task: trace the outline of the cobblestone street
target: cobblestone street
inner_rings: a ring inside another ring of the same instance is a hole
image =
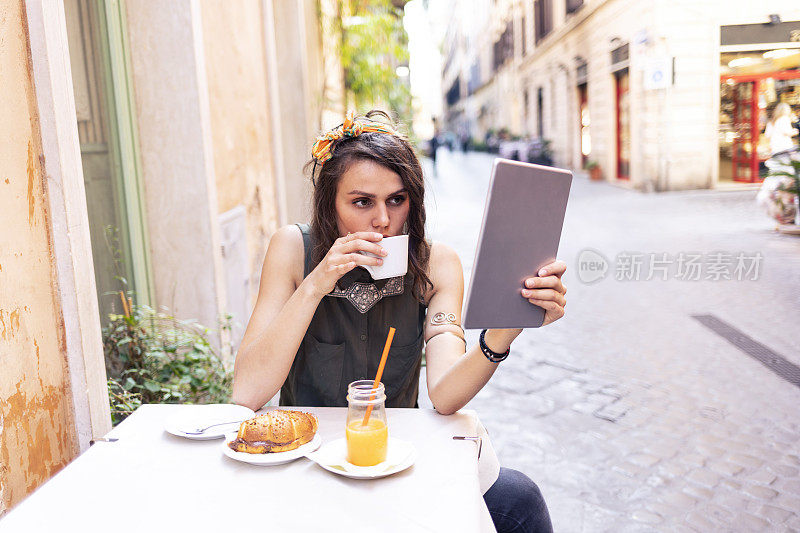
[[[569,266],[564,280],[569,289],[566,317],[547,327],[524,332],[489,384],[467,407],[476,409],[489,432],[502,465],[522,470],[538,483],[548,503],[556,531],[800,531],[800,388],[769,368],[692,316],[712,315],[773,352],[789,366],[800,365],[800,238],[775,233],[772,223],[754,202],[755,191],[643,194],[604,183],[590,182],[581,174],[574,179],[559,255]],[[437,176],[427,160],[429,235],[457,248],[469,279],[493,155],[452,153],[440,148]],[[646,263],[639,280],[616,280],[613,264],[618,254],[677,254],[692,253],[763,254],[757,279],[684,280],[675,277],[674,266],[668,278],[647,280]],[[593,284],[582,283],[577,276],[577,257],[583,249],[593,249],[609,260],[610,269],[605,278]],[[469,331],[470,342],[477,342],[477,332]]]

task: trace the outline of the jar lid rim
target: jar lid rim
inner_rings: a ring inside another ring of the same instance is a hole
[[[362,395],[365,397],[353,396],[352,394],[348,394],[346,398],[348,402],[356,402],[362,404],[377,404],[385,402],[386,398],[385,394],[379,394],[372,398],[368,395]]]
[[[376,387],[373,380],[361,380],[352,382],[348,386],[348,391],[355,390],[360,391],[381,391],[385,390],[385,385],[380,381]]]

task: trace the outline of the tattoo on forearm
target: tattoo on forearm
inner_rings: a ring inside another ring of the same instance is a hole
[[[436,312],[433,316],[431,320],[431,325],[446,325],[450,324],[454,325],[458,325],[456,315],[453,313]]]

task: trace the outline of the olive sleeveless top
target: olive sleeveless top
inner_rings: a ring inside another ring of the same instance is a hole
[[[423,328],[427,306],[413,295],[413,278],[409,272],[405,277],[374,281],[365,269],[357,267],[340,279],[335,290],[321,300],[297,352],[288,375],[280,391],[280,406],[346,406],[347,384],[360,379],[374,379],[390,326],[396,329],[382,378],[385,387],[387,407],[417,407],[418,390],[423,342]],[[304,278],[317,266],[311,260],[312,243],[308,224],[298,224],[303,236],[304,252]]]

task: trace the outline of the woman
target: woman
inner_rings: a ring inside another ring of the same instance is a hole
[[[771,117],[766,126],[764,134],[768,141],[771,155],[781,152],[793,149],[795,146],[792,138],[799,133],[792,126],[791,113],[791,109],[789,105],[785,103],[779,103],[774,109]]]
[[[466,404],[488,381],[521,330],[487,330],[480,344],[467,349],[460,323],[464,274],[457,254],[445,244],[426,242],[423,171],[411,145],[388,124],[371,120],[374,116],[389,117],[374,110],[358,120],[349,115],[345,123],[318,139],[312,150],[313,218],[310,226],[296,225],[281,228],[271,239],[263,266],[258,299],[235,361],[233,400],[256,411],[280,390],[280,405],[345,406],[347,383],[375,375],[389,325],[397,329],[383,374],[388,407],[416,407],[422,347],[425,342],[427,384],[430,399],[438,412],[451,415]],[[537,486],[524,475],[511,469],[504,469],[486,485],[484,497],[498,531],[552,531],[547,508]],[[567,266],[561,261],[545,266],[536,277],[527,279],[520,295],[546,310],[545,325],[564,315],[566,290],[560,280]],[[409,234],[409,263],[407,276],[374,282],[362,265],[382,265],[382,238]],[[359,254],[370,251],[378,257]]]

